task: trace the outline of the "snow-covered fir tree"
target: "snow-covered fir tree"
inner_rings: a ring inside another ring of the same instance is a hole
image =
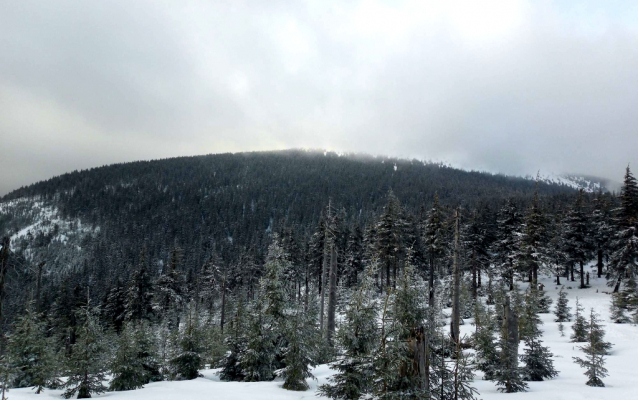
[[[104,384],[108,362],[108,350],[104,341],[104,331],[99,321],[97,310],[89,304],[75,311],[80,322],[77,334],[77,341],[71,346],[71,355],[67,361],[69,374],[68,378],[65,384],[66,390],[63,394],[65,398],[70,398],[77,394],[77,398],[90,398],[92,393],[98,394],[106,391],[107,387]]]
[[[228,349],[225,356],[221,362],[221,369],[219,373],[221,381],[242,381],[245,377],[240,364],[240,360],[245,350],[245,323],[246,311],[241,297],[240,297],[233,317],[232,328],[225,340],[225,345]]]
[[[556,317],[555,322],[566,322],[570,321],[572,316],[570,312],[571,308],[569,306],[569,301],[567,297],[567,293],[564,290],[562,286],[558,293],[558,298],[554,312],[554,314]]]
[[[583,342],[587,341],[587,336],[589,328],[587,320],[584,314],[583,316],[584,309],[580,303],[578,297],[576,298],[575,313],[575,321],[572,327],[573,332],[570,338],[572,342]]]
[[[601,327],[597,327],[598,322],[595,314],[592,308],[590,316],[589,327],[587,335],[587,345],[579,347],[585,354],[585,358],[573,357],[574,361],[581,367],[586,369],[585,375],[586,375],[588,379],[586,383],[588,386],[601,387],[605,386],[602,379],[608,376],[608,370],[603,366],[605,365],[604,352],[601,353],[599,339],[601,333],[594,333],[594,330]]]
[[[112,379],[109,386],[109,390],[114,391],[118,391],[133,390],[141,388],[148,382],[142,359],[139,356],[136,334],[133,323],[129,323],[125,324],[117,340],[117,347],[114,357],[111,361],[110,368]]]
[[[566,216],[563,234],[564,251],[567,256],[567,260],[572,270],[572,277],[575,266],[579,265],[580,288],[586,288],[584,265],[591,257],[594,247],[590,231],[590,226],[589,221],[586,215],[583,190],[581,189],[573,205]]]
[[[613,253],[610,258],[609,263],[610,279],[608,283],[614,287],[613,292],[617,294],[623,281],[635,278],[638,259],[638,184],[628,166],[626,172],[620,196],[621,207],[616,211],[618,216],[616,222],[617,228],[617,232],[612,242]]]
[[[518,325],[518,316],[515,311],[510,305],[510,300],[506,296],[503,308],[503,321],[499,346],[500,350],[499,361],[500,361],[495,374],[496,383],[500,392],[510,393],[526,391],[528,386],[523,379],[524,371],[519,366],[518,348],[519,344]]]
[[[509,286],[509,290],[514,290],[514,278],[518,256],[519,242],[521,222],[521,218],[513,201],[509,199],[499,212],[497,223],[498,221],[497,237],[492,246],[492,262],[504,281]]]
[[[155,283],[154,288],[153,309],[155,314],[163,318],[167,319],[169,329],[176,330],[179,326],[179,317],[182,310],[186,303],[185,289],[183,279],[178,269],[181,261],[182,251],[179,247],[175,246],[172,250],[170,256],[170,260],[166,269],[164,270]]]
[[[476,365],[478,369],[484,373],[484,379],[489,380],[494,379],[496,369],[499,363],[499,356],[495,339],[496,325],[496,320],[490,307],[481,305],[483,304],[479,299],[476,304],[475,318],[474,322],[476,326],[476,331],[472,338],[473,345],[476,355]]]
[[[203,350],[201,333],[197,316],[194,311],[194,305],[192,301],[188,308],[188,312],[186,320],[179,333],[176,351],[170,362],[174,375],[177,379],[188,380],[194,379],[200,376],[199,371],[203,365],[203,359],[202,354]]]
[[[526,330],[523,339],[526,346],[524,353],[521,358],[525,365],[524,372],[526,380],[533,381],[542,381],[546,379],[550,379],[558,375],[558,371],[555,370],[552,359],[553,355],[550,351],[548,347],[543,346],[541,339],[542,333],[540,326],[542,322],[538,315],[539,291],[531,286],[526,297],[526,304],[524,314]]]
[[[320,386],[319,392],[333,399],[357,399],[370,392],[372,384],[372,354],[378,342],[378,332],[377,323],[378,303],[375,297],[375,284],[374,280],[377,273],[376,263],[374,263],[366,268],[364,277],[357,291],[352,295],[344,316],[344,320],[338,331],[337,339],[343,353],[332,366],[336,373],[329,378],[327,384]]]
[[[592,309],[590,311],[590,317],[588,325],[588,342],[591,347],[596,351],[604,355],[608,355],[612,345],[611,343],[604,340],[605,331],[603,327],[601,326],[598,314]]]
[[[37,313],[34,309],[34,301],[29,301],[22,315],[18,318],[8,339],[8,349],[9,369],[13,372],[11,386],[19,388],[24,387],[33,387],[37,395],[55,381],[56,365],[52,342],[46,336],[46,322],[41,313]]]
[[[261,381],[273,379],[275,371],[281,367],[282,349],[285,345],[284,329],[286,316],[286,294],[281,277],[282,273],[287,267],[290,261],[280,244],[276,235],[268,249],[264,275],[260,281],[260,290],[259,295],[248,312],[248,325],[244,343],[245,348],[239,355],[239,365],[246,381]]]
[[[310,371],[311,367],[318,365],[315,360],[317,353],[316,349],[320,339],[319,332],[316,325],[314,316],[309,313],[303,313],[303,308],[298,305],[295,314],[288,317],[285,326],[284,334],[286,339],[286,346],[283,350],[283,361],[285,366],[281,371],[280,375],[284,380],[283,388],[288,390],[301,391],[306,391],[309,387],[305,379],[314,378]]]
[[[138,269],[132,275],[126,293],[126,301],[124,306],[125,312],[125,320],[130,321],[143,320],[150,320],[153,315],[152,301],[153,297],[153,286],[148,269],[146,257],[146,248],[143,248],[139,257]]]

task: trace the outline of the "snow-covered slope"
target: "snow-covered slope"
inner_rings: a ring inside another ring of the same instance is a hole
[[[586,192],[593,193],[600,190],[605,191],[611,191],[618,190],[620,184],[604,178],[589,176],[570,174],[565,174],[543,173],[541,170],[539,177],[538,177],[541,182],[565,186],[575,189],[582,189]],[[526,176],[527,179],[535,180],[536,176]]]
[[[575,297],[579,297],[587,312],[592,308],[600,314],[606,331],[606,339],[614,344],[611,354],[606,359],[610,376],[604,379],[606,388],[594,388],[585,385],[586,378],[583,374],[583,370],[574,363],[572,357],[582,355],[578,344],[570,343],[571,324],[565,324],[566,337],[561,337],[553,314],[541,314],[544,332],[543,341],[555,355],[554,361],[556,369],[560,371],[558,377],[550,381],[538,382],[529,382],[529,392],[510,394],[499,393],[493,382],[481,380],[480,374],[476,376],[474,384],[480,393],[479,399],[488,400],[504,399],[553,400],[578,400],[585,399],[608,400],[630,399],[637,398],[638,388],[634,365],[638,357],[638,347],[635,342],[638,337],[638,327],[630,324],[617,324],[609,323],[609,297],[604,279],[597,279],[593,273],[592,287],[588,289],[577,289],[577,283],[567,282],[566,289],[573,312]],[[151,383],[141,390],[107,393],[97,396],[117,400],[172,400],[176,399],[193,400],[257,400],[316,399],[316,387],[325,382],[332,372],[327,365],[320,365],[312,371],[318,380],[309,380],[310,390],[303,392],[293,392],[282,389],[282,381],[248,383],[228,382],[220,382],[215,370],[202,370],[204,377],[191,381]],[[8,394],[11,400],[53,398],[60,399],[61,390],[47,390],[44,394],[36,395],[29,389],[14,389]],[[542,282],[555,303],[558,289],[551,278],[544,278]],[[474,328],[469,320],[461,328],[463,334],[470,335]]]
[[[52,202],[48,202],[38,198],[21,198],[0,203],[0,219],[6,216],[11,218],[10,226],[6,227],[11,243],[12,249],[21,251],[24,256],[31,261],[37,262],[41,259],[47,259],[47,270],[51,269],[58,265],[68,268],[78,265],[79,261],[84,255],[82,251],[82,246],[84,239],[99,232],[99,228],[84,224],[81,220],[64,218]],[[55,254],[56,258],[52,260],[50,254]]]

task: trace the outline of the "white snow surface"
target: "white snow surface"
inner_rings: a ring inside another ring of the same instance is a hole
[[[544,332],[543,341],[554,354],[554,364],[559,373],[558,378],[541,382],[529,382],[529,392],[506,394],[498,392],[494,382],[481,380],[480,371],[475,378],[474,385],[480,393],[479,398],[485,400],[514,400],[518,399],[537,400],[613,400],[638,398],[638,380],[634,366],[638,357],[638,327],[634,325],[609,323],[610,296],[604,279],[597,279],[592,269],[592,288],[578,289],[578,282],[563,281],[569,300],[569,305],[574,313],[576,295],[580,298],[587,314],[592,307],[600,315],[606,331],[606,339],[614,345],[610,355],[606,357],[606,366],[611,376],[604,379],[605,388],[594,388],[585,385],[584,371],[573,362],[572,356],[584,356],[578,344],[570,343],[571,323],[565,323],[565,337],[561,337],[553,314],[541,314]],[[215,370],[202,370],[203,377],[190,381],[159,382],[146,385],[143,389],[124,392],[109,392],[93,396],[97,398],[148,400],[200,400],[259,400],[312,399],[323,398],[316,395],[317,386],[327,382],[327,378],[333,373],[328,365],[320,365],[312,371],[318,380],[307,380],[311,388],[305,392],[295,392],[282,389],[282,381],[245,383],[220,381]],[[41,399],[52,398],[59,399],[63,390],[47,390],[38,396],[30,389],[11,389],[8,395],[11,400]],[[554,300],[554,308],[558,289],[551,278],[544,278],[545,289]],[[468,335],[475,329],[470,319],[461,326],[461,333]]]
[[[561,185],[576,189],[582,189],[586,192],[593,193],[601,190],[607,190],[600,183],[591,181],[581,176],[569,175],[550,173],[546,174],[540,173],[539,180],[544,183]],[[526,178],[535,180],[537,177],[527,176]]]

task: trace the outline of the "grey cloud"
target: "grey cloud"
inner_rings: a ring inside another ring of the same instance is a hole
[[[0,7],[0,129],[3,145],[0,169],[12,172],[0,184],[0,195],[21,185],[71,170],[116,162],[214,152],[310,147],[448,161],[458,166],[515,174],[533,173],[537,170],[581,173],[619,179],[627,162],[637,161],[638,43],[638,13],[628,0],[608,6],[586,2],[577,14],[564,5],[570,2],[486,1],[484,10],[462,0],[443,6],[443,2],[300,2],[220,1],[154,2],[20,1],[4,1]]]

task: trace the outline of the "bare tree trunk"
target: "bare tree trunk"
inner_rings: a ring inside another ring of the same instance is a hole
[[[333,347],[333,337],[335,333],[336,326],[335,325],[335,319],[337,296],[337,252],[336,247],[333,243],[331,247],[330,269],[329,276],[329,293],[328,304],[327,327],[327,339],[329,346]]]
[[[572,262],[571,261],[570,265],[571,281],[573,282],[575,281],[574,274],[574,263]]]
[[[223,335],[224,329],[225,320],[226,300],[226,278],[225,275],[222,279],[222,295],[220,322],[220,330]]]
[[[309,273],[308,266],[306,263],[305,274],[305,283],[304,304],[304,313],[308,313],[309,297]]]
[[[580,287],[583,288],[587,287],[585,286],[584,265],[584,264],[582,260],[580,262],[580,279],[581,283]]]
[[[327,250],[326,245],[327,235],[324,239],[324,248],[322,264],[322,270],[320,283],[321,285],[320,308],[320,332],[323,336],[324,328],[324,309],[325,299],[326,285],[327,263]]]
[[[453,266],[453,294],[452,315],[450,329],[450,336],[453,342],[456,343],[460,340],[460,334],[459,330],[460,322],[460,268],[458,259],[459,257],[459,211],[457,208],[455,215],[455,232],[454,243]]]
[[[9,267],[8,263],[10,246],[10,238],[5,236],[2,240],[2,249],[0,252],[0,319],[2,318],[3,312],[3,303],[5,295],[5,290],[4,288],[6,275]]]
[[[435,294],[434,283],[434,273],[435,265],[434,258],[431,254],[430,257],[430,261],[429,282],[429,292],[428,303],[429,307],[433,307],[434,305]]]
[[[426,359],[426,349],[425,330],[423,326],[415,328],[415,335],[411,342],[414,346],[413,353],[413,363],[418,375],[418,386],[423,389],[429,392],[429,383]]]
[[[36,311],[40,312],[40,306],[41,302],[40,298],[41,294],[41,282],[42,278],[43,268],[46,263],[46,262],[43,261],[38,264],[38,270],[36,283],[36,287],[35,300],[34,298]]]
[[[471,264],[472,282],[472,296],[476,301],[477,295],[478,284],[477,279],[477,275],[476,260],[475,253],[473,253],[472,266]]]
[[[513,368],[518,365],[518,347],[519,343],[518,330],[518,317],[510,306],[510,300],[508,296],[505,299],[503,321],[503,328],[505,332],[508,350],[509,353],[508,367]],[[510,393],[510,389],[506,387],[506,391]]]
[[[600,278],[602,277],[603,267],[603,253],[602,249],[599,249],[598,252],[597,256],[598,260],[597,265],[597,270],[598,278]]]
[[[514,290],[514,271],[513,262],[510,257],[508,262],[509,264],[509,270],[508,274],[509,284],[509,289],[510,291]]]

